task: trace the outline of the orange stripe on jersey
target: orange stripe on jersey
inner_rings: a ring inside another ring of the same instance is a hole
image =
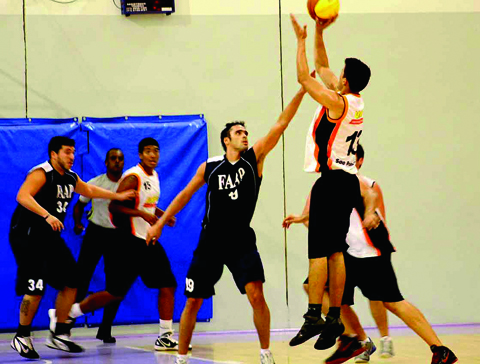
[[[147,173],[141,164],[139,163],[138,165],[143,171],[147,176],[152,176],[153,174],[154,173],[151,174]]]
[[[352,119],[349,124],[358,125],[363,123],[364,119],[362,118],[358,119]]]
[[[342,121],[343,121],[347,114],[349,105],[348,102],[347,98],[343,95],[339,95],[343,98],[344,102],[344,109],[342,115],[337,119],[333,119],[329,117],[328,112],[327,113],[327,118],[330,122],[335,123],[339,123]]]
[[[377,256],[381,256],[381,254],[380,250],[375,247],[370,238],[367,232],[366,228],[363,228],[363,232],[367,243],[369,245],[375,249],[377,253]],[[359,214],[357,210],[355,208],[354,210],[358,216],[360,221],[362,221],[362,219]]]
[[[316,140],[316,131],[319,125],[322,118],[326,111],[326,108],[324,107],[323,106],[315,122],[315,124],[313,128],[312,137],[314,141],[315,145],[315,151],[314,153],[315,157],[316,162],[317,160],[317,165],[315,169],[317,173],[318,172],[320,171],[320,165],[318,162],[319,147]]]

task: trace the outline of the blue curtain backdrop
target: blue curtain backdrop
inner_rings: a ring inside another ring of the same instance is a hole
[[[111,148],[119,146],[125,153],[125,170],[138,163],[138,142],[145,137],[152,137],[158,140],[160,147],[160,161],[157,169],[160,179],[161,192],[159,207],[165,209],[175,196],[191,179],[199,166],[208,156],[207,129],[203,114],[182,116],[160,116],[105,118],[84,118],[80,124],[76,119],[0,119],[0,197],[3,204],[0,214],[0,282],[2,289],[2,299],[0,303],[0,330],[7,331],[17,328],[20,298],[14,295],[16,264],[8,242],[8,232],[11,216],[16,205],[16,195],[28,172],[32,167],[48,159],[47,145],[50,138],[56,135],[67,136],[76,140],[76,159],[72,169],[85,181],[105,172],[105,154]],[[174,314],[174,320],[178,321],[185,303],[183,292],[186,272],[197,243],[204,211],[206,190],[204,186],[177,217],[177,225],[173,228],[165,228],[160,241],[169,256],[178,284]],[[146,288],[138,279],[120,307],[115,323],[141,323],[158,322],[157,291]],[[83,236],[76,236],[73,232],[72,208],[78,196],[72,202],[66,218],[63,238],[77,257]],[[47,310],[53,307],[56,291],[49,286],[33,324],[35,328],[46,328],[48,324]],[[89,290],[95,292],[104,288],[103,260],[96,271]],[[212,300],[206,300],[198,316],[199,321],[208,321],[212,316]],[[84,320],[90,324],[97,324],[101,321],[102,311],[84,316]]]

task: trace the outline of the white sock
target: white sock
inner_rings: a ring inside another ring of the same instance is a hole
[[[188,363],[188,356],[186,353],[185,355],[177,354],[177,356],[179,359],[183,359],[184,360]]]
[[[391,341],[391,337],[387,336],[385,336],[381,338],[381,341]]]
[[[73,304],[69,313],[69,316],[73,318],[76,318],[81,316],[85,314],[80,310],[80,304],[78,303],[74,303],[76,304]]]
[[[269,348],[267,349],[261,349],[261,354],[271,354],[271,352]]]
[[[368,336],[367,339],[363,340],[360,341],[361,344],[364,345],[371,340],[370,339]]]
[[[160,325],[159,334],[160,336],[168,332],[171,332],[173,335],[173,320],[164,320],[160,319]]]

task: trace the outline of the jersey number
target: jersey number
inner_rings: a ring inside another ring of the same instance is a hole
[[[58,205],[56,210],[58,211],[56,212],[62,213],[66,213],[66,209],[68,205],[68,202],[66,201],[62,203],[62,201],[57,201],[57,205]]]
[[[41,279],[38,280],[36,284],[35,285],[35,281],[33,279],[29,279],[31,280],[28,280],[28,284],[29,284],[28,288],[30,291],[34,291],[36,289],[43,291],[43,280]]]
[[[194,286],[194,281],[192,279],[186,278],[186,290],[189,292],[193,292]]]
[[[351,154],[356,154],[360,136],[361,136],[362,132],[362,130],[361,130],[353,133],[353,134],[346,138],[346,142],[347,142],[351,141],[349,146],[348,153],[347,155],[349,156]]]

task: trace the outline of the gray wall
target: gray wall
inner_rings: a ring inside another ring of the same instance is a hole
[[[365,129],[362,141],[367,152],[363,173],[378,180],[383,189],[392,239],[398,249],[394,261],[402,291],[433,323],[480,322],[477,246],[479,165],[475,160],[479,150],[475,139],[480,131],[477,123],[480,112],[478,85],[480,81],[479,62],[480,12],[467,13],[379,13],[357,14],[346,11],[325,35],[332,68],[339,73],[344,57],[354,56],[364,59],[374,71],[371,83],[365,92]],[[233,119],[246,119],[252,142],[267,133],[281,111],[282,90],[287,104],[297,89],[295,70],[295,41],[287,14],[281,17],[282,25],[279,29],[278,2],[270,1],[257,13],[222,8],[221,14],[214,14],[212,3],[206,12],[187,2],[180,3],[178,13],[171,16],[120,16],[113,6],[96,3],[95,12],[82,0],[71,6],[28,0],[26,24],[27,33],[29,117],[103,116],[204,113],[209,124],[210,155],[220,154],[219,133],[224,123]],[[307,96],[282,143],[273,151],[266,162],[262,191],[253,223],[266,270],[266,296],[272,312],[273,328],[298,327],[307,303],[300,285],[307,273],[306,230],[298,225],[290,229],[285,240],[281,224],[284,208],[283,197],[285,192],[287,212],[300,212],[315,177],[302,172],[305,135],[316,106]],[[0,9],[1,85],[0,117],[25,117],[23,42],[21,4],[8,0],[8,6]],[[254,329],[247,298],[239,295],[229,274],[227,270],[217,286],[213,322],[199,326],[206,330]],[[313,22],[291,1],[284,1],[283,8],[302,13],[300,20],[308,23],[311,46],[313,39]],[[363,299],[357,294],[360,319],[367,325],[373,324]],[[285,244],[287,244],[289,308],[286,304]],[[280,35],[282,39],[283,61],[280,65]],[[309,66],[313,67],[313,53],[309,48]],[[374,285],[376,277],[367,277]]]

